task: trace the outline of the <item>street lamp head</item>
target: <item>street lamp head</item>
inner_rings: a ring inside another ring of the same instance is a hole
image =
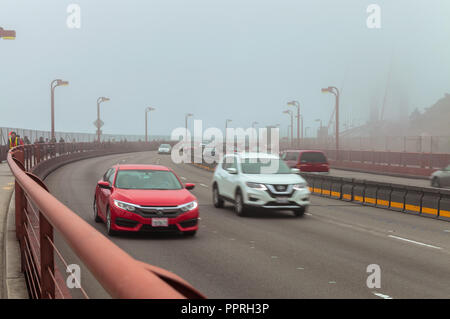
[[[0,28],[0,38],[3,38],[5,40],[15,40],[16,36],[16,31],[14,30],[5,30],[2,28]]]
[[[151,107],[147,107],[146,110],[146,112],[148,112],[156,110],[155,108]]]
[[[187,112],[186,117],[190,117],[194,115],[192,113],[188,113]]]
[[[62,79],[58,79],[54,81],[56,81],[56,86],[66,86],[70,83],[68,81],[60,80]]]
[[[110,99],[106,97],[102,97],[101,99],[103,103],[104,102],[110,101]]]
[[[290,110],[286,110],[281,113],[285,114],[289,114],[289,115],[293,112]]]

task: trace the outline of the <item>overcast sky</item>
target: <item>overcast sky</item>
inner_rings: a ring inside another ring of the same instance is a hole
[[[50,130],[50,82],[58,77],[69,81],[70,86],[56,88],[56,131],[95,132],[96,100],[100,95],[110,97],[111,101],[101,105],[104,133],[141,134],[144,130],[144,108],[151,105],[158,110],[151,113],[150,128],[152,134],[169,134],[173,128],[184,125],[184,113],[191,112],[207,126],[223,127],[226,117],[233,120],[232,126],[249,127],[254,120],[262,126],[280,123],[284,133],[289,122],[288,115],[282,114],[288,100],[296,99],[301,102],[306,127],[318,127],[314,119],[321,118],[327,124],[334,106],[333,95],[320,93],[321,87],[333,85],[342,89],[341,122],[361,123],[367,120],[371,103],[381,105],[384,96],[390,63],[392,67],[385,117],[394,118],[406,116],[405,111],[430,106],[450,90],[450,0],[391,0],[385,1],[343,0],[115,0],[0,0],[0,27],[17,30],[16,41],[0,40],[0,126]],[[367,29],[367,5],[377,3],[381,8],[381,29]],[[77,3],[81,8],[81,29],[67,28],[67,5]]]

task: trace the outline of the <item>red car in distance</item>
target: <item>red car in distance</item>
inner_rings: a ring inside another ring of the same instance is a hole
[[[313,150],[287,150],[281,153],[281,157],[286,163],[290,168],[298,168],[302,172],[311,172],[328,173],[330,168],[329,163],[326,156],[323,151]]]
[[[198,228],[199,209],[197,199],[189,190],[193,189],[195,185],[190,183],[183,185],[180,180],[172,170],[166,167],[158,165],[116,165],[112,167],[104,174],[103,179],[97,183],[93,207],[95,222],[105,222],[108,235],[113,235],[120,231],[133,232],[173,232],[180,233],[190,236],[194,236]]]

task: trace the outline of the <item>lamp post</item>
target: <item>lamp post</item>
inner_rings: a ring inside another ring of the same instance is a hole
[[[145,110],[145,142],[148,143],[148,113],[155,110],[155,108],[151,107],[147,107]]]
[[[0,28],[0,38],[4,39],[5,40],[15,40],[16,36],[16,31],[14,30],[4,30],[1,26]]]
[[[227,140],[227,133],[228,123],[230,123],[233,121],[230,119],[226,119],[225,124],[225,143]]]
[[[97,119],[96,123],[97,129],[97,142],[100,143],[101,139],[101,131],[100,129],[103,124],[100,119],[100,105],[103,101],[104,102],[110,101],[110,99],[105,97],[99,97],[97,100]]]
[[[60,79],[56,79],[51,82],[51,142],[54,142],[55,140],[55,125],[54,106],[54,91],[57,86],[66,86],[70,83],[68,81],[64,81]]]
[[[292,147],[293,145],[293,112],[290,110],[287,110],[283,111],[283,114],[286,114],[290,115],[291,120],[291,124],[289,125],[291,125],[290,136],[291,141],[290,143]]]
[[[297,142],[299,145],[300,141],[300,103],[298,101],[294,100],[289,102],[288,101],[287,105],[294,106],[297,108]]]
[[[193,114],[191,113],[187,113],[185,116],[185,142],[187,142],[188,130],[188,118],[193,116]]]
[[[319,122],[320,122],[320,128],[322,128],[322,120],[321,119],[317,119],[314,121]]]
[[[256,121],[255,121],[253,122],[252,123],[252,127],[251,125],[252,129],[252,139],[253,141],[255,137],[254,132],[255,125],[256,125],[260,124]],[[258,134],[257,136],[257,140],[256,141],[258,145]],[[249,146],[251,146],[251,143],[249,143]]]
[[[230,119],[226,119],[225,122],[225,137],[223,145],[223,151],[224,155],[226,153],[227,139],[227,135],[228,123],[230,123],[233,121]],[[234,145],[234,140],[233,143]]]
[[[329,86],[331,87],[325,88],[320,89],[323,93],[327,93],[327,92],[331,93],[335,95],[335,113],[336,119],[335,117],[336,134],[336,160],[340,159],[339,158],[339,101],[340,95],[339,90],[335,87]]]

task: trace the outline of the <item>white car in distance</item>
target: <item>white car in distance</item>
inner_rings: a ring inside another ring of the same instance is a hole
[[[170,154],[171,150],[171,145],[169,144],[161,144],[158,149],[158,154]]]
[[[310,193],[306,181],[298,174],[299,170],[289,168],[284,161],[280,159],[278,155],[262,153],[236,153],[234,154],[228,154],[223,157],[216,167],[212,181],[213,201],[215,207],[219,208],[224,206],[224,202],[228,201],[233,203],[236,214],[240,216],[245,215],[249,207],[273,210],[292,210],[295,216],[303,216],[310,203]]]

